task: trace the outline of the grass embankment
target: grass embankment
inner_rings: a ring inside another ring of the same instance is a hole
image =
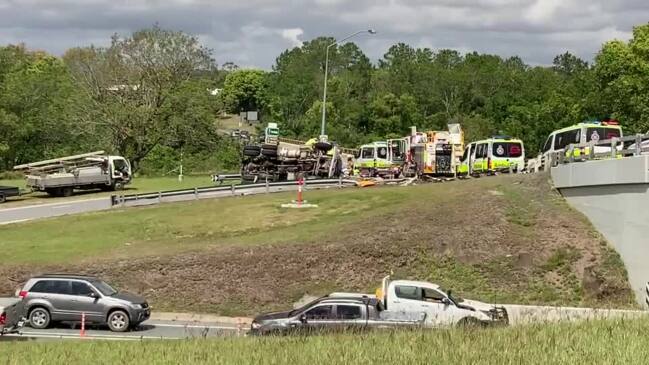
[[[87,342],[21,343],[0,345],[0,356],[5,364],[84,364],[90,362],[94,364],[377,364],[606,364],[645,364],[649,362],[649,321],[611,321],[542,325],[472,331],[459,329],[432,331],[407,331],[356,335],[348,334],[307,337],[245,338],[227,338],[210,340],[119,342]]]
[[[319,295],[332,291],[374,291],[381,277],[394,271],[395,277],[434,281],[465,297],[509,303],[633,307],[633,298],[621,260],[583,216],[571,209],[548,184],[546,174],[522,176],[502,176],[443,184],[306,192],[306,199],[320,206],[315,210],[282,210],[279,205],[295,197],[292,193],[198,201],[72,216],[0,227],[0,250],[9,264],[0,267],[0,295],[9,294],[30,275],[46,271],[80,272],[101,276],[120,287],[144,294],[157,310],[209,312],[227,315],[246,315],[288,307],[306,294]]]
[[[160,191],[209,186],[213,185],[210,176],[184,176],[182,182],[179,182],[177,176],[161,177],[144,177],[134,178],[132,183],[126,186],[122,193],[126,194],[156,192]],[[43,192],[36,192],[19,197],[14,197],[8,198],[7,202],[0,205],[0,209],[26,205],[48,203],[54,203],[69,200],[74,200],[94,198],[116,194],[116,192],[103,192],[99,190],[90,190],[86,191],[75,191],[75,195],[67,198],[57,197],[52,197]],[[25,189],[25,179],[13,179],[11,180],[0,180],[0,186],[13,186]]]
[[[333,193],[322,191],[308,193],[309,201],[319,203],[320,209],[296,210],[285,210],[279,206],[295,198],[294,193],[288,193],[196,201],[143,208],[69,216],[60,218],[0,227],[0,232],[8,233],[0,243],[0,250],[15,263],[42,264],[56,264],[100,257],[104,258],[137,257],[149,254],[169,254],[226,245],[271,244],[278,242],[307,240],[314,235],[323,234],[330,228],[345,221],[363,220],[362,212],[367,211],[372,215],[379,213],[381,208],[396,204],[413,192],[402,190],[368,190],[358,191],[347,190]]]

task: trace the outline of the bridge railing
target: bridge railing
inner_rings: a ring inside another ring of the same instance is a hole
[[[592,160],[615,159],[641,155],[649,152],[649,134],[638,134],[621,138],[615,137],[609,139],[596,141],[590,141],[585,143],[571,144],[565,149],[551,154],[549,164],[553,167],[562,164]]]

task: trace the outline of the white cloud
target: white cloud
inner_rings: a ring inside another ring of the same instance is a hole
[[[283,29],[281,34],[283,38],[289,41],[293,47],[301,47],[303,43],[303,42],[298,38],[304,34],[304,31],[300,28],[291,28],[289,29]]]
[[[372,59],[380,58],[394,43],[403,42],[420,47],[457,49],[499,54],[505,56],[519,55],[530,64],[550,64],[555,55],[570,50],[590,61],[600,48],[602,42],[612,38],[628,39],[632,26],[648,22],[649,16],[649,0],[346,0],[248,0],[242,1],[220,0],[0,0],[0,44],[23,42],[34,48],[42,49],[61,55],[67,48],[92,44],[107,45],[113,32],[124,34],[157,23],[162,27],[180,30],[198,35],[205,45],[214,49],[214,56],[220,63],[231,61],[240,65],[270,68],[279,54],[288,47],[300,46],[303,41],[319,36],[341,37],[367,27],[377,28],[376,36],[360,36],[353,39]]]
[[[560,4],[561,0],[537,0],[525,13],[525,18],[532,22],[540,22],[548,20],[554,15]]]

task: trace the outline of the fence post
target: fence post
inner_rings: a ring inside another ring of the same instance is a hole
[[[338,183],[338,187],[341,188],[342,188],[342,176],[339,176]]]
[[[234,197],[235,194],[235,188],[234,184],[231,184],[231,192]]]
[[[589,154],[588,159],[592,160],[593,159],[595,158],[595,152],[594,150],[595,146],[594,141],[591,140],[589,143]]]
[[[194,189],[194,195],[196,200],[198,200],[198,189],[196,186]]]
[[[266,194],[270,193],[269,192],[269,184],[268,177],[265,178],[265,182]]]
[[[610,155],[611,153],[611,158],[614,159],[617,157],[617,148],[616,150],[617,144],[617,137],[613,137],[612,139],[611,137],[611,150]]]
[[[636,134],[635,143],[635,148],[634,155],[637,156],[641,155],[642,154],[642,150],[641,146],[642,142],[642,135],[640,134]]]
[[[162,194],[159,190],[158,195],[158,199],[159,203],[161,203],[162,195]]]

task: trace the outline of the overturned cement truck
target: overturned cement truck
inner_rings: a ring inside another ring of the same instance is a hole
[[[314,139],[304,142],[286,139],[279,137],[279,129],[276,123],[268,123],[263,135],[259,142],[247,144],[243,147],[242,158],[241,177],[245,182],[280,181],[293,180],[301,176],[305,178],[313,177],[328,178],[336,178],[348,173],[349,165],[354,158],[353,151],[347,151],[330,142],[318,141]]]

